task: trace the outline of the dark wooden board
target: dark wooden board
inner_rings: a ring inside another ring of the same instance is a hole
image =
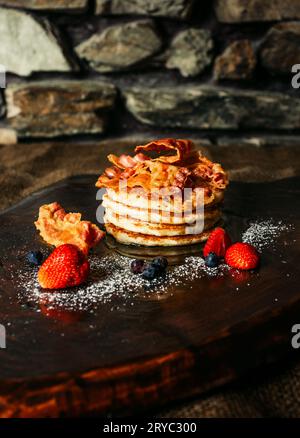
[[[234,239],[239,239],[251,219],[271,217],[295,224],[295,230],[287,236],[284,232],[276,242],[276,248],[264,250],[259,276],[253,274],[249,287],[247,279],[239,281],[238,294],[236,279],[229,275],[218,278],[201,278],[190,290],[190,284],[182,284],[160,297],[155,294],[147,299],[135,297],[134,304],[112,312],[109,305],[101,304],[93,314],[59,314],[48,317],[17,297],[19,287],[10,275],[23,263],[23,258],[15,254],[24,254],[30,249],[44,246],[32,225],[40,205],[58,200],[67,210],[80,211],[88,219],[95,221],[96,201],[94,183],[96,176],[73,177],[36,193],[0,215],[0,323],[5,325],[7,330],[7,348],[0,350],[0,416],[46,416],[100,414],[130,414],[162,405],[170,401],[197,394],[241,376],[263,363],[272,362],[291,352],[291,326],[299,321],[300,302],[299,237],[299,204],[300,178],[295,178],[269,183],[232,183],[228,190],[224,209],[226,224]],[[98,256],[113,250],[101,244]],[[277,255],[284,254],[285,265]]]

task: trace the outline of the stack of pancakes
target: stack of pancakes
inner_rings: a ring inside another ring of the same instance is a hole
[[[106,187],[106,193],[103,197],[103,205],[105,209],[104,221],[107,232],[114,236],[117,241],[127,244],[135,244],[149,246],[172,246],[192,244],[205,241],[211,231],[221,219],[221,206],[228,181],[226,174],[220,165],[212,162],[202,156],[201,152],[195,150],[192,142],[188,140],[163,139],[151,142],[143,146],[136,146],[134,157],[109,155],[108,158],[115,166],[107,168],[97,181],[96,187]],[[158,157],[152,158],[143,152],[158,152]]]

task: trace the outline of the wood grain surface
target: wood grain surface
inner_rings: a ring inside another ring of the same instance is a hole
[[[291,353],[291,326],[297,322],[300,309],[300,272],[297,261],[299,254],[299,202],[300,178],[294,178],[268,183],[232,183],[227,193],[224,211],[225,223],[234,240],[239,239],[251,220],[257,218],[280,220],[294,224],[294,231],[282,234],[276,241],[274,247],[264,250],[260,271],[237,279],[230,274],[215,278],[204,277],[191,283],[185,282],[160,296],[154,294],[147,299],[138,296],[133,298],[134,305],[111,312],[109,304],[100,304],[93,313],[60,312],[49,314],[18,296],[22,285],[13,275],[24,262],[24,256],[28,250],[45,246],[36,233],[33,223],[41,204],[58,200],[67,210],[82,211],[84,217],[94,221],[97,204],[94,187],[95,175],[70,178],[38,192],[0,215],[0,323],[5,325],[7,332],[7,348],[0,350],[0,416],[5,417],[45,417],[110,414],[132,414],[165,404],[170,401],[200,393],[244,375],[258,366],[272,362]],[[116,249],[101,245],[97,253],[99,257]]]

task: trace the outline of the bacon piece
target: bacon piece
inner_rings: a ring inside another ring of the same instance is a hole
[[[169,138],[164,139],[156,140],[149,143],[145,145],[140,145],[135,148],[135,152],[146,151],[156,151],[154,152],[170,151],[175,152],[175,155],[163,156],[159,156],[156,160],[161,162],[166,163],[174,164],[179,162],[192,151],[194,145],[193,145],[192,141],[188,140],[175,139]]]
[[[115,168],[110,168],[106,169],[104,173],[98,179],[96,183],[96,187],[114,188],[117,189],[120,182],[127,180],[128,187],[132,187],[129,182],[136,176],[143,172],[144,164],[142,163],[137,163],[134,167],[124,169],[124,170],[114,167]],[[116,172],[110,170],[110,169],[116,169]],[[107,173],[107,169],[110,171]]]
[[[81,213],[66,213],[60,204],[56,202],[53,203],[44,205],[40,207],[38,220],[34,223],[36,227],[40,232],[41,237],[49,244],[56,246],[56,247],[66,243],[70,243],[75,245],[81,249],[86,254],[88,254],[89,249],[95,246],[104,236],[106,234],[95,225],[88,221],[81,221]]]
[[[210,168],[203,164],[199,164],[196,168],[193,169],[192,174],[194,176],[198,178],[200,178],[207,181],[208,180],[210,180],[213,173],[212,172]]]
[[[118,190],[120,182],[125,181],[128,188],[137,187],[141,187],[146,191],[150,191],[154,188],[170,187],[181,189],[185,187],[193,188],[202,187],[203,183],[207,183],[211,189],[224,190],[229,182],[226,174],[220,165],[211,161],[202,155],[200,151],[193,150],[193,143],[188,140],[180,140],[167,138],[154,141],[142,146],[137,146],[135,150],[138,153],[133,157],[124,154],[119,157],[112,155],[107,156],[114,166],[107,168],[105,172],[99,178],[96,184],[97,187],[104,187]],[[152,159],[138,151],[154,151],[159,153],[163,151],[171,152],[175,152],[175,155],[165,155]]]
[[[95,185],[95,186],[99,188],[103,188],[110,187],[112,182],[117,180],[117,178],[112,178],[112,179],[104,174],[103,174],[101,175],[100,175]]]
[[[114,167],[109,167],[105,169],[104,173],[98,178],[96,185],[96,187],[106,187],[110,185],[113,181],[119,181],[123,172],[119,167],[113,166]]]
[[[105,174],[110,178],[115,178],[121,174],[122,173],[120,169],[114,166],[115,167],[109,167],[105,169]]]
[[[213,186],[221,190],[226,188],[226,187],[228,183],[227,177],[225,176],[223,172],[218,172],[220,173],[215,173],[212,178],[212,182],[211,180]]]
[[[225,189],[228,184],[228,179],[227,175],[224,171],[220,164],[214,163],[205,157],[199,155],[197,160],[192,164],[187,167],[191,169],[191,176],[194,181],[195,186],[201,184],[201,180],[209,183],[211,187],[221,190]]]
[[[134,167],[138,162],[142,162],[148,160],[149,158],[140,152],[133,157],[123,154],[119,157],[113,154],[109,154],[108,156],[108,160],[114,164],[116,166],[121,169],[125,169]]]
[[[134,156],[134,160],[138,162],[143,162],[150,159],[149,158],[149,157],[143,154],[143,153],[139,153]]]
[[[181,167],[183,168],[178,168],[178,171],[175,176],[175,183],[172,184],[182,189],[185,187],[186,183],[187,180],[191,173],[187,168]]]

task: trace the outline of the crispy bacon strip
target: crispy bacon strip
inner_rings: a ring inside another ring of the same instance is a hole
[[[36,227],[40,232],[41,237],[49,244],[57,246],[67,243],[73,244],[77,246],[86,254],[88,254],[89,249],[98,244],[100,240],[104,237],[105,233],[102,231],[95,225],[88,221],[81,221],[81,213],[66,213],[59,203],[55,202],[53,203],[44,205],[40,207],[38,220],[34,223]]]
[[[113,167],[109,167],[105,169],[105,173],[108,178],[114,178],[119,177],[122,173],[122,171],[118,168],[115,166]]]
[[[207,158],[199,154],[197,159],[195,159],[194,163],[191,163],[188,167],[191,171],[191,177],[194,182],[196,186],[202,183],[200,181],[206,182],[210,184],[211,188],[215,188],[221,190],[225,189],[228,184],[228,179],[227,175],[219,163],[214,163]]]
[[[224,190],[229,182],[226,174],[220,165],[211,161],[203,156],[201,152],[193,150],[193,143],[188,140],[163,139],[151,142],[143,146],[137,146],[135,150],[138,153],[133,157],[124,154],[119,157],[110,154],[108,158],[115,165],[112,167],[108,167],[105,171],[99,178],[96,184],[97,187],[105,187],[118,190],[120,181],[125,180],[128,188],[136,187],[140,187],[147,191],[151,191],[152,188],[169,187],[182,189],[186,187],[194,188],[201,187],[206,183],[211,189]],[[162,151],[175,151],[176,155],[162,156],[152,159],[139,152],[140,150],[161,152]]]
[[[121,169],[125,169],[134,167],[137,163],[142,162],[143,162],[150,159],[142,153],[138,153],[133,157],[123,154],[119,157],[113,154],[108,155],[108,160],[112,163],[118,168]]]
[[[158,152],[166,151],[171,152],[169,151],[175,152],[175,155],[160,156],[155,160],[165,163],[174,164],[182,161],[184,157],[188,155],[192,150],[194,146],[191,140],[186,140],[168,138],[156,140],[149,143],[145,145],[140,145],[135,148],[135,152],[153,151]]]

